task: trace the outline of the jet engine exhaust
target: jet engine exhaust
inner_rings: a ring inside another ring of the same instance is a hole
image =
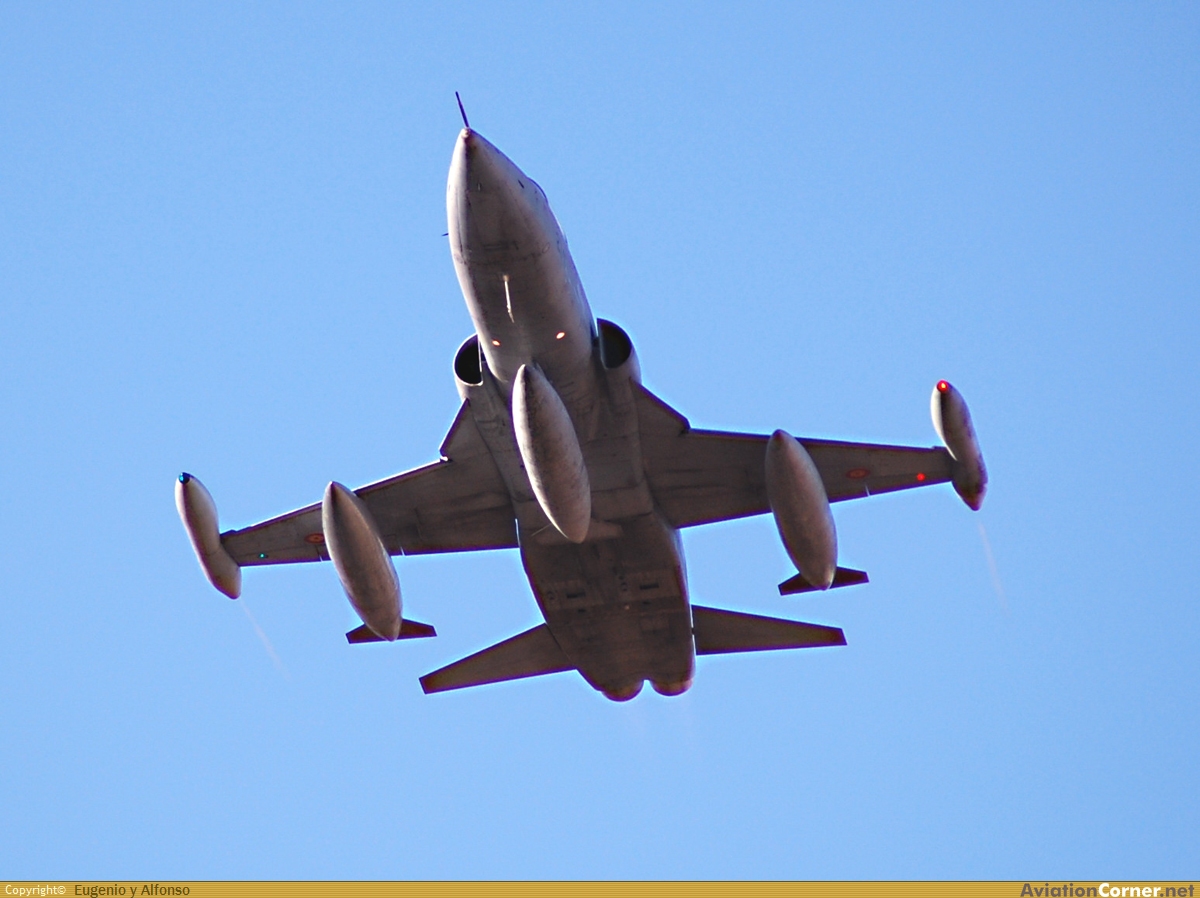
[[[637,696],[641,691],[645,682],[640,680],[635,683],[621,687],[606,689],[602,690],[602,694],[611,701],[618,702],[626,702],[631,700]]]
[[[931,413],[935,429],[955,462],[952,473],[952,483],[956,491],[967,505],[977,512],[981,507],[987,488],[987,474],[968,408],[960,392],[944,379],[935,384],[931,397]]]
[[[835,525],[821,476],[808,453],[798,441],[785,431],[776,430],[768,441],[766,453],[766,481],[768,501],[787,552],[805,580],[820,590],[828,589],[837,571],[837,541]]]
[[[384,640],[393,641],[399,637],[402,623],[400,586],[396,573],[370,512],[359,497],[338,482],[331,482],[326,488],[322,505],[322,521],[326,545],[340,580],[355,611],[371,631]]]
[[[554,527],[573,543],[582,543],[587,535],[591,518],[591,491],[588,474],[573,424],[559,395],[538,368],[522,364],[516,375],[512,397],[512,416],[519,450],[537,500]]]
[[[177,509],[202,569],[212,585],[231,599],[239,598],[241,591],[241,569],[222,545],[219,532],[217,511],[211,495],[199,480],[186,472],[179,475],[175,489]]]
[[[675,682],[651,681],[653,690],[660,695],[667,697],[672,697],[681,695],[690,689],[694,681],[690,678],[682,681]]]

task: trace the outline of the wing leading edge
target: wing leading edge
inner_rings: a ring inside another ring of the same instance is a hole
[[[686,418],[643,387],[637,393],[642,449],[650,488],[660,508],[675,527],[687,527],[769,512],[765,478],[765,452],[769,436],[693,429]],[[834,502],[951,481],[951,457],[943,447],[922,448],[799,438],[820,473],[829,501]]]
[[[373,515],[389,554],[422,554],[517,547],[515,519],[509,493],[464,402],[441,448],[441,460],[355,490]],[[323,532],[319,502],[252,526],[222,534],[221,543],[239,565],[246,566],[328,560]]]

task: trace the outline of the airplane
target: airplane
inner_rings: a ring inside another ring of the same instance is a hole
[[[648,682],[665,697],[683,694],[693,684],[696,655],[846,645],[841,628],[692,605],[680,535],[683,528],[771,512],[797,574],[778,586],[787,595],[868,582],[866,573],[837,566],[837,532],[829,503],[949,482],[970,508],[980,509],[988,478],[967,405],[959,391],[943,379],[932,389],[931,412],[943,447],[923,448],[795,438],[781,429],[769,435],[694,429],[688,419],[642,386],[639,361],[628,333],[611,321],[594,318],[562,231],[540,186],[469,125],[464,112],[447,183],[448,235],[453,263],[475,330],[454,354],[453,373],[462,403],[435,462],[354,490],[331,481],[321,501],[243,529],[220,532],[214,500],[198,479],[184,472],[175,483],[177,508],[205,575],[217,590],[236,600],[244,567],[330,560],[362,625],[346,635],[351,644],[436,636],[434,627],[403,618],[399,581],[391,556],[517,548],[544,623],[420,678],[425,694],[572,670],[610,700],[628,701]]]

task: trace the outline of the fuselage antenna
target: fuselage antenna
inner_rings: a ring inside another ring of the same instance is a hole
[[[458,92],[455,90],[455,95],[463,122],[465,127],[469,130],[470,128],[469,122],[462,102]]]

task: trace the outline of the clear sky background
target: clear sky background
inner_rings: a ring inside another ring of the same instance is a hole
[[[348,878],[499,877],[1195,877],[1200,837],[1200,603],[1196,584],[1200,361],[1200,11],[1194,4],[702,5],[5,4],[0,11],[0,828],[0,875],[15,877]],[[350,648],[342,634],[357,623],[329,564],[247,570],[242,601],[219,596],[202,577],[172,504],[175,475],[193,471],[214,493],[225,527],[243,526],[318,499],[330,478],[357,486],[432,460],[458,406],[450,359],[471,328],[446,248],[444,188],[458,120],[457,89],[476,127],[543,185],[568,237],[595,313],[623,324],[639,349],[646,384],[700,426],[931,446],[929,390],[945,376],[968,398],[992,479],[984,511],[974,515],[944,486],[835,506],[843,564],[868,570],[871,585],[783,600],[775,585],[793,573],[769,517],[689,530],[684,538],[695,602],[843,626],[847,648],[702,658],[691,693],[612,704],[571,673],[426,698],[416,678],[540,620],[515,552],[397,559],[408,616],[437,625],[437,640]]]

